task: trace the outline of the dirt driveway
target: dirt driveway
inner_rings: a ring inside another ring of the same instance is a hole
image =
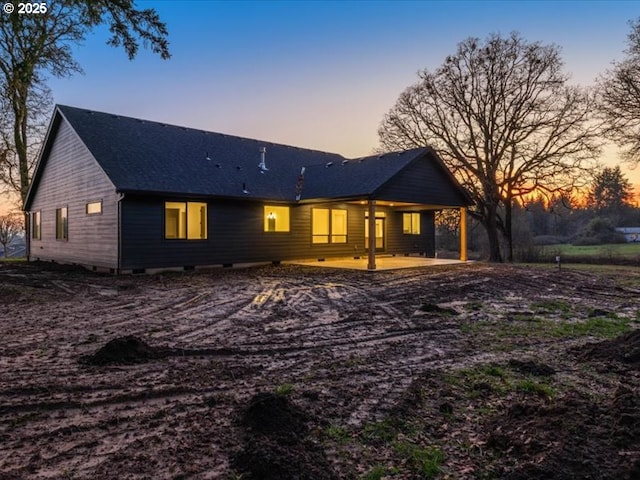
[[[640,272],[627,269],[602,273],[479,264],[370,273],[288,266],[135,277],[102,276],[69,268],[0,263],[0,479],[252,479],[281,478],[407,479],[422,478],[473,479],[640,479]],[[107,342],[125,337],[129,340],[104,357]]]

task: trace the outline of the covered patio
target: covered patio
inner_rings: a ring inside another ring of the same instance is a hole
[[[373,271],[381,271],[425,267],[430,267],[444,265],[456,265],[466,263],[466,261],[455,259],[446,259],[430,258],[418,256],[390,256],[384,255],[375,257],[375,270],[369,267],[370,258],[366,257],[358,259],[356,258],[339,258],[323,260],[306,260],[282,262],[286,264],[309,266],[327,268]]]

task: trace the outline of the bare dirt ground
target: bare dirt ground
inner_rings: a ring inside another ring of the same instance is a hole
[[[0,264],[0,478],[5,479],[418,479],[639,479],[640,469],[640,270],[622,270],[599,273],[479,264],[370,273],[286,266],[135,277],[102,276],[70,268],[20,264]]]

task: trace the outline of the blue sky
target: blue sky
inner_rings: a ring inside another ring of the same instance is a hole
[[[640,3],[633,1],[327,1],[241,1],[136,1],[138,6],[155,8],[168,26],[172,59],[165,61],[145,50],[131,63],[123,51],[104,45],[109,32],[98,30],[76,49],[76,57],[86,73],[66,79],[51,79],[55,102],[343,154],[349,158],[369,154],[378,146],[377,128],[383,116],[392,106],[403,89],[416,82],[419,69],[436,69],[459,42],[471,36],[483,38],[492,33],[520,32],[526,40],[558,44],[573,82],[588,86],[616,60],[622,58],[630,20],[640,17]],[[640,171],[625,170],[634,183],[640,184]],[[614,150],[608,152],[608,162],[616,162]]]

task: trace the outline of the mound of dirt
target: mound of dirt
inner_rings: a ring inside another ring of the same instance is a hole
[[[242,474],[242,478],[266,480],[333,480],[337,478],[321,447],[307,438],[309,417],[284,396],[268,393],[259,393],[251,399],[248,406],[241,414],[240,423],[245,429],[243,450],[233,457],[232,463],[235,470]]]
[[[288,444],[285,439],[279,438],[274,439],[268,436],[256,436],[247,438],[243,451],[234,458],[233,463],[237,471],[242,473],[242,479],[267,480],[333,480],[337,478],[323,452],[320,446],[307,441],[294,441]]]
[[[269,393],[258,393],[251,400],[241,419],[241,424],[253,432],[271,436],[301,437],[307,433],[307,428],[306,423],[308,419],[306,415],[288,400],[286,396]]]
[[[591,359],[612,360],[630,364],[636,367],[640,367],[640,330],[633,330],[614,339],[592,344],[588,344],[578,350],[579,356],[585,359]]]
[[[553,376],[556,372],[554,368],[550,366],[543,363],[539,363],[532,360],[523,360],[511,359],[508,363],[509,367],[521,373],[528,374],[536,376]]]
[[[136,336],[126,336],[113,339],[108,342],[92,355],[87,355],[81,359],[83,363],[90,365],[129,364],[142,363],[155,359],[166,357],[166,352],[162,349],[150,346]]]

